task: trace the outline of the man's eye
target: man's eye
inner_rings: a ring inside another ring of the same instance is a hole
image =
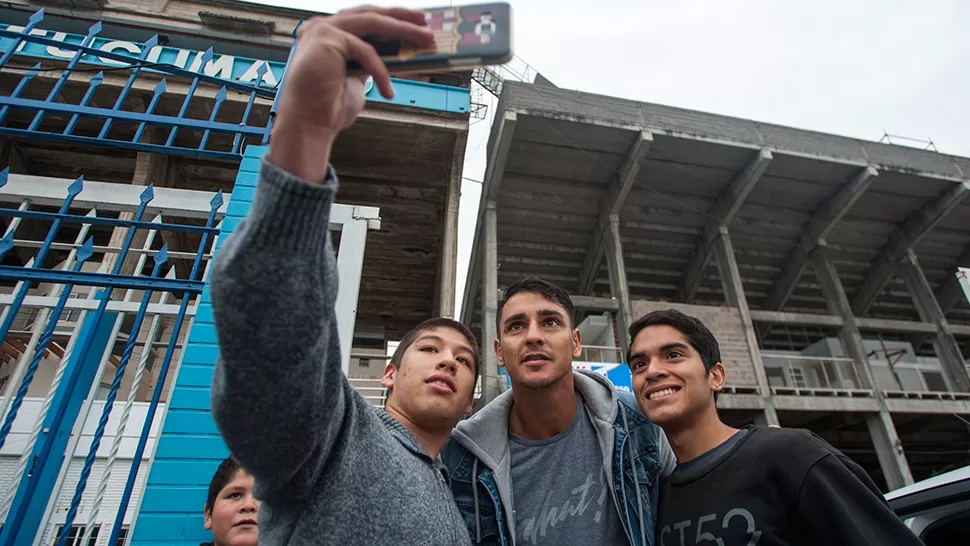
[[[668,354],[668,358],[672,358],[674,359],[683,357],[682,353],[681,353],[677,351],[672,351]]]
[[[427,346],[420,349],[421,351],[426,352],[437,352],[437,350],[436,348],[431,346]]]
[[[471,362],[466,358],[462,357],[457,359],[459,362],[466,366],[469,366],[470,368]]]
[[[561,324],[559,320],[557,319],[548,319],[545,323],[547,326],[556,327],[560,325]]]

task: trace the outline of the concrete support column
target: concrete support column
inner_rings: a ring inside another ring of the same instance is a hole
[[[467,131],[461,131],[456,139],[452,162],[445,206],[443,233],[441,247],[441,259],[439,267],[438,306],[438,316],[454,317],[456,313],[457,267],[458,244],[459,208],[461,191],[464,154],[467,138]]]
[[[629,328],[634,320],[627,277],[625,268],[618,215],[610,215],[609,220],[606,244],[606,256],[609,274],[611,295],[616,301],[618,305],[618,310],[616,314],[616,320],[618,337],[622,350],[628,350],[632,341],[629,337]]]
[[[869,365],[866,351],[856,318],[852,313],[850,304],[836,270],[827,255],[827,247],[825,241],[819,241],[818,246],[808,255],[830,311],[840,316],[843,321],[841,338],[844,349],[852,360],[858,387],[872,390],[879,409],[878,413],[866,415],[867,425],[879,462],[888,486],[892,490],[913,483],[913,478],[894,424],[885,403],[882,391],[875,382]]]
[[[935,325],[937,331],[933,342],[935,350],[950,388],[957,392],[970,392],[970,375],[958,344],[951,332],[943,311],[934,295],[931,287],[920,267],[917,258],[910,250],[899,265],[899,271],[908,289],[921,320]]]
[[[482,307],[482,320],[481,349],[483,370],[481,375],[482,379],[482,396],[480,402],[482,406],[502,392],[499,382],[498,364],[493,345],[497,337],[498,284],[497,277],[498,270],[497,255],[497,221],[496,202],[489,200],[486,204],[483,219],[483,257],[481,265],[482,269],[482,293],[481,297]]]
[[[770,425],[779,425],[777,413],[774,407],[770,387],[761,356],[760,349],[743,288],[742,282],[729,232],[726,227],[721,227],[717,239],[714,244],[723,288],[728,305],[738,308],[744,330],[748,348],[754,368],[759,389],[764,405],[764,423]]]

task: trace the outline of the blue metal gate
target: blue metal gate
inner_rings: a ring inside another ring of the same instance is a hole
[[[204,277],[225,210],[223,195],[148,186],[140,188],[86,182],[83,177],[71,182],[18,175],[7,170],[0,173],[0,216],[6,224],[0,248],[0,327],[3,350],[0,367],[0,455],[18,465],[0,503],[0,546],[87,544],[100,530],[99,521],[112,522],[107,545],[125,541],[126,515],[139,483],[144,482],[146,450],[157,432],[157,417],[203,287]],[[213,58],[212,50],[202,53],[196,71],[150,61],[150,56],[158,57],[158,37],[147,40],[136,57],[93,48],[103,25],[95,23],[79,43],[49,38],[36,31],[45,15],[39,10],[23,28],[0,29],[0,76],[20,75],[8,96],[0,96],[0,136],[205,158],[241,160],[245,145],[267,143],[272,116],[251,124],[256,101],[272,102],[276,91],[261,85],[268,65],[260,67],[250,86],[203,75]],[[72,51],[69,59],[24,64],[40,47]],[[172,252],[163,240],[176,237],[192,241],[193,251]],[[95,98],[110,78],[115,94],[110,106],[96,103]],[[231,92],[242,113],[227,122],[225,105]],[[147,89],[152,91],[141,112],[125,108]],[[95,58],[114,67],[86,74],[85,62]],[[58,529],[44,529],[55,511],[65,513]],[[55,506],[57,493],[73,488],[69,504]],[[163,113],[162,104],[178,101],[177,113]],[[173,95],[167,90],[173,80],[186,90]],[[169,217],[197,220],[183,223],[164,221]],[[55,208],[50,201],[59,193],[60,202]]]

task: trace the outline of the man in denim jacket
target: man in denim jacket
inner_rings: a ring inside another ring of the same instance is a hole
[[[499,365],[507,370],[512,387],[468,420],[459,423],[441,456],[451,475],[451,485],[458,507],[468,526],[473,543],[486,545],[587,544],[653,546],[660,477],[670,473],[677,462],[663,432],[643,416],[632,393],[618,392],[603,375],[572,370],[572,361],[581,355],[581,335],[573,324],[573,304],[568,294],[556,285],[536,278],[526,278],[508,287],[498,310],[498,339],[493,342]]]

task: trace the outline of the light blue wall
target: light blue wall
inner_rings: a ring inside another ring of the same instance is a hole
[[[184,356],[175,382],[166,416],[133,535],[132,544],[140,546],[157,546],[161,545],[196,546],[201,542],[211,540],[211,535],[203,529],[202,509],[205,502],[208,484],[218,464],[229,454],[211,418],[209,396],[213,369],[218,352],[208,286],[203,293],[187,343]],[[268,148],[252,146],[247,149],[235,182],[216,251],[250,208],[257,180],[260,160]]]

